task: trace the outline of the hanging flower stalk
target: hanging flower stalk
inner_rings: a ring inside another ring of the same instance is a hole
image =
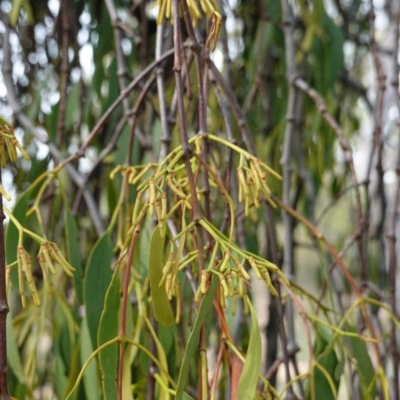
[[[6,282],[5,247],[3,219],[4,221],[3,202],[3,196],[10,201],[10,197],[3,188],[1,178],[1,168],[0,170],[0,399],[9,399],[7,383],[7,354],[6,331],[6,320],[9,309],[7,301]],[[29,159],[29,156],[19,143],[14,134],[14,129],[12,124],[0,117],[0,167],[5,169],[7,157],[14,163],[17,159],[17,148],[20,150],[24,158]],[[32,277],[27,270],[28,283],[33,281]],[[24,254],[26,265],[31,260]]]
[[[215,0],[186,0],[188,10],[194,26],[196,26],[198,21],[205,15],[211,18],[211,27],[206,40],[206,47],[213,51],[215,50],[222,22],[222,16],[218,11],[218,7]],[[157,23],[162,24],[165,19],[171,20],[173,24],[172,15],[172,0],[157,0],[152,4],[152,8],[158,6],[159,10],[157,18]],[[203,12],[203,14],[200,12],[200,8]]]

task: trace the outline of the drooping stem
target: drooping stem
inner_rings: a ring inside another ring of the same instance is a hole
[[[3,223],[4,219],[3,204],[3,199],[0,194],[0,400],[9,400],[10,398],[8,394],[7,381],[7,354],[6,331],[6,320],[9,309],[7,302],[6,285],[6,274],[5,251],[4,228]],[[0,185],[1,183],[1,169],[0,171]]]

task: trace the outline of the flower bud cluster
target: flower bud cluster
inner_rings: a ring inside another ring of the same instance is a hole
[[[247,288],[250,284],[251,277],[245,268],[246,263],[253,269],[255,277],[265,282],[272,295],[278,296],[278,293],[272,282],[270,273],[276,273],[288,286],[289,283],[286,277],[279,269],[276,265],[260,257],[232,249],[226,241],[218,239],[211,256],[208,268],[202,271],[200,277],[200,283],[197,291],[195,295],[195,301],[199,302],[204,295],[208,292],[213,274],[218,277],[220,286],[220,301],[223,308],[226,308],[226,298],[232,298],[232,313],[236,311],[237,298],[240,298],[244,300],[245,311],[247,311]],[[164,285],[170,299],[175,293],[177,272],[181,270],[198,258],[199,254],[197,250],[187,254],[179,260],[174,251],[172,244],[175,239],[171,241],[171,249],[168,257],[163,269],[163,274],[159,284],[160,287]],[[223,249],[223,257],[219,260],[215,260],[220,247]],[[189,225],[186,229],[190,229]]]
[[[6,164],[6,148],[7,150],[8,156],[11,162],[16,162],[18,157],[17,156],[17,149],[19,150],[24,158],[28,160],[30,159],[28,154],[20,144],[14,134],[14,127],[3,119],[0,119],[0,164],[1,168],[5,168]]]
[[[72,277],[74,269],[63,256],[56,243],[48,242],[41,243],[38,259],[43,275],[44,285],[48,294],[52,294],[52,289],[48,273],[49,270],[54,275],[56,271],[54,264],[59,264],[68,276]],[[41,303],[37,288],[33,278],[32,269],[32,259],[31,257],[22,246],[18,246],[17,249],[18,276],[19,286],[19,290],[21,298],[22,306],[26,308],[25,281],[26,281],[33,300],[36,306],[40,306]]]
[[[245,163],[243,156],[241,159],[240,165],[237,169],[237,174],[239,185],[239,202],[245,203],[245,215],[248,215],[250,205],[254,204],[256,208],[260,208],[260,197],[262,193],[268,202],[273,206],[276,207],[275,203],[270,198],[271,191],[267,184],[267,176],[269,172],[279,178],[281,177],[258,159],[254,157],[249,157]]]
[[[216,43],[221,25],[222,18],[218,11],[218,6],[214,0],[187,0],[186,3],[194,26],[203,17],[198,6],[200,2],[200,7],[205,15],[210,16],[212,24],[210,32],[205,46],[212,48],[212,52],[215,49]],[[172,0],[157,0],[150,6],[153,7],[159,6],[159,10],[157,19],[157,23],[160,24],[166,19],[171,19],[173,16],[173,9]],[[213,38],[213,44],[211,47],[209,40],[211,41],[210,37]]]

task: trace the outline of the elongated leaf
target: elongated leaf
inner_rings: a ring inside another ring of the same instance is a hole
[[[66,368],[59,350],[56,345],[55,352],[55,387],[58,398],[62,398],[65,392],[67,385],[68,381],[66,375]]]
[[[161,239],[158,225],[154,230],[150,240],[149,255],[149,275],[152,301],[155,318],[158,322],[166,326],[172,325],[174,319],[170,303],[166,291],[165,286],[159,287],[163,272],[163,259],[164,239]]]
[[[87,269],[86,270],[84,286],[84,296],[86,307],[86,314],[88,327],[94,350],[97,347],[97,337],[100,319],[103,307],[105,296],[111,280],[111,266],[113,255],[113,248],[110,235],[107,231],[98,241],[94,247],[89,257]]]
[[[177,348],[176,347],[175,338],[179,336],[176,327],[178,326],[174,325],[167,328],[160,324],[158,325],[157,334],[159,340],[163,348],[167,358],[168,366],[169,373],[172,379],[176,379]]]
[[[7,357],[8,363],[10,367],[14,373],[20,383],[25,383],[25,377],[22,365],[20,356],[15,339],[15,335],[13,329],[11,315],[6,320],[6,330],[7,352]]]
[[[76,381],[81,369],[80,366],[80,353],[81,343],[83,343],[79,340],[75,342],[75,343],[73,351],[72,351],[70,367],[68,370],[68,380],[65,391],[62,397],[60,398],[65,399],[68,393],[70,393],[76,382]],[[79,388],[82,392],[83,391],[81,387]],[[79,389],[78,391],[78,398],[79,396]]]
[[[134,400],[134,399],[131,387],[132,386],[131,381],[132,383],[131,357],[133,346],[127,346],[124,353],[123,375],[122,392],[122,396],[124,400]]]
[[[196,364],[198,360],[196,356],[198,350],[199,338],[201,327],[206,317],[210,312],[212,307],[212,303],[215,297],[219,282],[218,278],[213,277],[209,290],[202,300],[194,325],[186,346],[178,379],[176,393],[176,400],[180,400],[183,398],[189,398],[187,394],[183,392],[186,386],[191,363]]]
[[[311,378],[313,382],[312,386],[308,381],[305,400],[317,399],[332,400],[336,400],[337,396],[336,396],[339,386],[340,376],[337,376],[338,359],[331,341],[331,333],[327,331],[324,327],[318,325],[316,341],[314,347],[314,351],[316,359],[320,367],[313,365],[313,373]],[[332,387],[326,375],[328,375],[335,388],[336,394],[333,392]],[[325,369],[323,373],[320,368],[321,368]],[[314,393],[310,392],[314,389]]]
[[[99,389],[99,380],[97,370],[97,360],[95,357],[88,366],[85,371],[83,377],[85,392],[87,400],[96,400],[101,399],[101,395]],[[83,365],[93,352],[93,348],[87,323],[86,319],[83,319],[81,327],[81,364]]]
[[[327,58],[325,65],[325,76],[326,88],[330,89],[340,73],[343,67],[344,59],[343,44],[344,46],[344,36],[342,31],[325,12],[322,19],[322,25],[324,29],[329,37],[329,46],[326,46],[328,51]]]
[[[358,338],[354,337],[349,337],[350,347],[350,351],[352,356],[355,361],[355,364],[359,377],[363,400],[368,400],[376,398],[376,385],[373,385],[372,389],[369,393],[367,390],[375,375],[374,370],[368,351],[367,347],[365,342]],[[357,331],[353,328],[348,329],[352,332],[356,332]]]
[[[74,275],[73,279],[76,293],[77,299],[80,304],[83,304],[83,274],[81,262],[79,254],[79,234],[76,222],[69,207],[67,205],[65,208],[65,220],[66,240],[69,262],[75,269]]]
[[[79,121],[81,110],[81,108],[76,106],[80,103],[80,99],[82,95],[81,90],[82,92],[82,86],[77,82],[71,89],[67,98],[67,101],[65,113],[65,129],[68,130],[72,128],[73,124]]]
[[[118,271],[113,274],[113,278],[107,292],[104,305],[104,309],[101,317],[98,336],[98,342],[99,346],[104,343],[116,337],[118,333],[120,314],[120,306],[121,302],[120,289],[120,281]],[[103,395],[105,400],[115,400],[118,396],[117,380],[118,372],[118,343],[108,346],[100,352],[99,361],[101,371],[102,379]]]
[[[240,378],[238,388],[238,399],[243,400],[252,400],[255,398],[257,383],[261,365],[261,337],[256,313],[250,301],[248,301],[251,317],[251,324],[249,345],[248,345],[245,362],[243,368]]]
[[[158,360],[159,360],[161,365],[164,369],[166,371],[161,371],[160,374],[161,378],[163,381],[165,386],[168,387],[168,377],[166,372],[168,372],[168,366],[166,357],[164,349],[161,343],[158,338],[156,333],[153,328],[150,322],[146,317],[145,320],[147,327],[151,334],[156,345],[157,351]],[[168,400],[171,398],[170,397],[169,393],[164,390],[161,390],[160,397],[159,395],[160,400]]]

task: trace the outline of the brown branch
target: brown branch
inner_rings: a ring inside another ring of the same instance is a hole
[[[121,29],[118,23],[119,19],[115,5],[113,0],[105,0],[105,2],[110,18],[113,29],[114,35],[115,51],[117,67],[117,74],[119,85],[121,91],[126,88],[126,81],[127,71],[125,58],[121,47],[122,37]],[[123,100],[123,106],[126,113],[130,109],[130,104],[129,99],[126,96]]]
[[[92,166],[89,172],[83,178],[87,184],[90,177],[95,171],[99,166],[107,155],[109,154],[116,148],[116,144],[121,134],[124,127],[127,122],[127,116],[124,116],[119,122],[115,128],[114,132],[106,146],[102,150],[97,157]],[[73,204],[72,211],[75,216],[78,210],[84,190],[80,188],[78,192],[75,197]]]
[[[400,135],[398,135],[397,163],[396,168],[396,183],[388,215],[387,226],[388,258],[389,258],[388,273],[388,277],[390,297],[390,305],[393,314],[398,318],[397,307],[397,298],[396,300],[397,288],[397,250],[396,245],[397,241],[396,226],[399,202],[400,184]],[[400,119],[399,115],[400,111],[399,82],[399,67],[397,55],[398,54],[400,17],[400,4],[393,4],[395,10],[393,18],[393,22],[395,29],[394,36],[394,46],[392,60],[393,63],[391,85],[392,85],[395,98],[395,104],[398,112],[397,123],[397,131],[400,132]],[[393,369],[393,399],[399,400],[400,396],[399,377],[399,354],[397,344],[397,335],[396,326],[392,320],[390,335],[390,349],[392,357]]]
[[[289,4],[288,0],[281,0],[282,17],[285,45],[286,77],[289,85],[288,100],[286,112],[286,122],[281,162],[283,175],[282,200],[286,205],[290,205],[291,193],[291,158],[293,139],[296,129],[296,106],[297,90],[294,84],[293,80],[297,72],[295,57],[294,30],[294,21],[291,8]],[[294,280],[294,266],[293,222],[290,214],[283,212],[282,216],[284,233],[283,246],[283,268],[289,280]],[[294,315],[293,305],[292,301],[288,301],[287,306],[287,313],[288,335],[287,344],[282,341],[282,346],[287,348],[289,354],[293,353],[298,349],[295,338]],[[290,381],[290,373],[288,364],[284,354],[285,367],[286,371],[286,382]],[[291,386],[289,389],[289,396],[293,395]]]
[[[207,133],[207,116],[206,95],[207,73],[208,68],[207,65],[203,66],[201,54],[201,47],[196,37],[188,7],[186,1],[182,1],[181,6],[183,11],[183,15],[186,27],[188,31],[190,42],[191,40],[190,48],[194,54],[197,78],[199,119],[199,135]],[[204,168],[202,171],[202,177],[204,188],[203,194],[204,196],[205,217],[212,223],[210,195],[210,186],[207,172]],[[209,144],[206,136],[203,141],[202,156],[204,161],[208,163],[209,155]],[[207,245],[210,249],[213,241],[210,233],[207,232]],[[202,51],[207,53],[207,49],[203,47]]]
[[[31,132],[36,139],[48,146],[51,155],[55,162],[62,163],[66,162],[57,146],[53,143],[50,142],[48,136],[43,134],[30,120],[22,110],[18,103],[13,82],[11,65],[11,61],[9,37],[10,29],[7,24],[3,37],[3,62],[2,69],[4,82],[7,90],[7,101],[20,125],[26,130]],[[80,188],[84,190],[83,194],[87,205],[88,210],[97,234],[100,238],[104,230],[102,222],[97,205],[88,187],[87,188],[81,176],[75,168],[69,163],[66,167],[68,173],[74,183]],[[75,157],[71,157],[67,160],[71,160]]]
[[[328,113],[326,105],[321,95],[314,89],[309,86],[303,79],[298,78],[294,80],[294,84],[308,95],[314,102],[320,112],[322,117],[331,128],[336,135],[343,152],[349,171],[352,182],[355,189],[356,204],[358,223],[358,225],[363,227],[364,225],[360,192],[355,171],[351,147],[341,128],[335,119]],[[363,249],[362,237],[360,237],[357,243],[360,257],[360,268],[361,282],[366,282],[367,276],[367,272],[365,256]]]
[[[214,78],[225,95],[225,97],[236,119],[238,125],[240,129],[242,137],[250,153],[254,155],[256,154],[256,148],[254,142],[253,137],[247,124],[245,118],[244,114],[238,102],[236,97],[215,65],[208,56],[206,60],[212,73]]]
[[[6,328],[6,321],[9,308],[7,303],[6,282],[6,272],[5,249],[4,223],[3,198],[0,194],[0,400],[10,400],[7,387],[7,372],[8,368],[7,363],[7,351]],[[0,185],[1,183],[1,169],[0,171]]]
[[[67,90],[69,75],[69,65],[68,54],[70,30],[71,30],[70,26],[67,0],[62,0],[61,2],[59,11],[61,24],[61,57],[60,80],[60,99],[59,104],[57,126],[56,145],[60,148],[62,142],[65,125],[65,119],[67,99]]]
[[[174,49],[170,49],[162,55],[159,59],[154,61],[141,71],[137,76],[125,89],[121,90],[120,94],[117,98],[109,107],[96,124],[90,133],[87,139],[76,152],[74,155],[66,160],[71,161],[75,158],[78,158],[84,155],[84,152],[94,139],[110,116],[121,103],[124,99],[128,97],[134,88],[135,89],[148,73],[150,72],[157,66],[164,61],[174,53]]]
[[[157,89],[159,102],[160,112],[161,128],[162,132],[161,139],[161,147],[159,157],[159,161],[163,160],[167,155],[169,151],[171,140],[171,134],[168,123],[166,100],[165,92],[164,79],[164,70],[160,64],[156,69],[157,77]],[[157,60],[161,57],[163,45],[164,23],[157,25],[156,40],[156,44],[155,59]]]
[[[183,86],[181,70],[182,64],[181,49],[182,37],[179,14],[179,0],[173,0],[174,41],[174,65],[173,69],[175,76],[177,99],[181,146],[184,153],[184,160],[191,196],[193,221],[198,221],[202,216],[199,203],[197,197],[196,185],[191,167],[190,158],[191,150],[188,141],[183,95]],[[203,239],[203,232],[200,225],[196,224],[197,239],[197,243],[199,251],[199,263],[198,274],[200,276],[204,268],[205,257]],[[204,345],[205,343],[205,326],[203,323],[199,345],[201,351],[205,351]],[[207,379],[207,376],[201,376],[199,380],[199,394],[201,399],[205,394],[201,393],[203,385],[200,383]]]
[[[305,226],[316,238],[322,242],[327,250],[338,265],[349,283],[354,295],[360,300],[364,299],[362,293],[348,269],[341,258],[333,247],[322,234],[314,225],[295,210],[288,206],[277,198],[276,196],[272,196],[273,200],[282,208]],[[366,326],[370,332],[371,338],[376,339],[374,328],[370,319],[367,308],[361,300],[360,306],[365,322]],[[381,355],[377,343],[373,341],[373,345],[379,366],[381,367]]]

